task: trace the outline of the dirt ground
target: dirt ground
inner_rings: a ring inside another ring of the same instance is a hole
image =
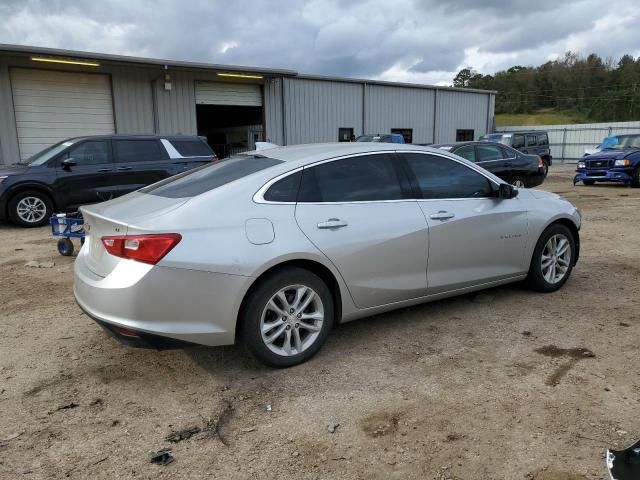
[[[607,447],[625,446],[640,437],[640,384],[638,352],[640,329],[640,190],[614,185],[572,186],[570,167],[555,166],[542,188],[566,195],[583,211],[582,254],[569,282],[557,293],[542,296],[515,285],[415,307],[343,325],[334,332],[320,354],[306,364],[283,371],[260,367],[238,347],[204,348],[160,352],[121,347],[75,307],[72,294],[72,259],[59,256],[47,229],[25,230],[0,224],[0,478],[249,478],[314,479],[337,478],[578,480],[606,478],[604,452]],[[170,447],[175,460],[166,467],[150,463],[150,452]],[[190,428],[194,435],[172,444],[166,436]],[[52,268],[24,267],[31,260],[56,263]]]

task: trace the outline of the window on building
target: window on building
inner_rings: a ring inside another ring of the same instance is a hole
[[[332,161],[316,166],[304,169],[303,175],[298,198],[298,202],[348,202],[393,200],[402,199],[402,190],[401,185],[393,158],[385,154],[375,154],[355,157]]]
[[[457,142],[462,141],[473,141],[474,137],[474,130],[472,129],[457,129],[456,132],[456,140]]]
[[[413,143],[413,131],[412,129],[400,128],[392,128],[391,131],[392,134],[399,134],[403,136],[405,144],[406,143]]]
[[[116,161],[120,163],[155,161],[163,160],[166,157],[161,152],[159,141],[155,140],[114,140],[115,156]]]
[[[354,140],[355,138],[354,133],[354,129],[352,128],[339,128],[338,131],[338,141],[341,142],[350,142]]]

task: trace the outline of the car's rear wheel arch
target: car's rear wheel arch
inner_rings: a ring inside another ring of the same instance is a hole
[[[334,325],[338,324],[342,315],[342,296],[338,282],[332,271],[325,266],[318,262],[312,260],[302,259],[296,259],[283,262],[273,266],[260,274],[248,289],[244,296],[238,311],[238,326],[244,315],[248,300],[256,289],[263,283],[278,273],[291,268],[300,268],[315,274],[326,284],[330,291],[334,305]],[[236,341],[241,333],[241,328],[236,328]]]

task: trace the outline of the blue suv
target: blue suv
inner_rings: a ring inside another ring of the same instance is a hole
[[[616,182],[626,184],[636,188],[640,187],[640,134],[610,136],[603,142],[601,151],[585,157],[578,164],[577,173],[574,178],[574,184],[581,181],[586,186],[592,185],[596,182]]]

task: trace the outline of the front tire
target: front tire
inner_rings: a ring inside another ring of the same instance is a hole
[[[250,295],[241,315],[240,333],[242,341],[253,356],[266,365],[278,368],[285,368],[302,363],[314,356],[321,348],[333,326],[335,309],[331,292],[322,279],[310,271],[296,267],[289,267],[273,274],[260,282]]]
[[[640,186],[640,166],[638,166],[634,171],[631,183],[632,188],[639,188]]]
[[[53,210],[53,204],[49,197],[41,192],[37,191],[22,191],[10,199],[8,206],[8,211],[9,217],[14,224],[18,226],[30,228],[43,226],[48,222]]]
[[[544,231],[537,242],[532,258],[528,275],[527,282],[530,288],[539,292],[548,293],[560,289],[568,279],[573,267],[576,249],[573,234],[567,227],[561,224],[553,224]]]

